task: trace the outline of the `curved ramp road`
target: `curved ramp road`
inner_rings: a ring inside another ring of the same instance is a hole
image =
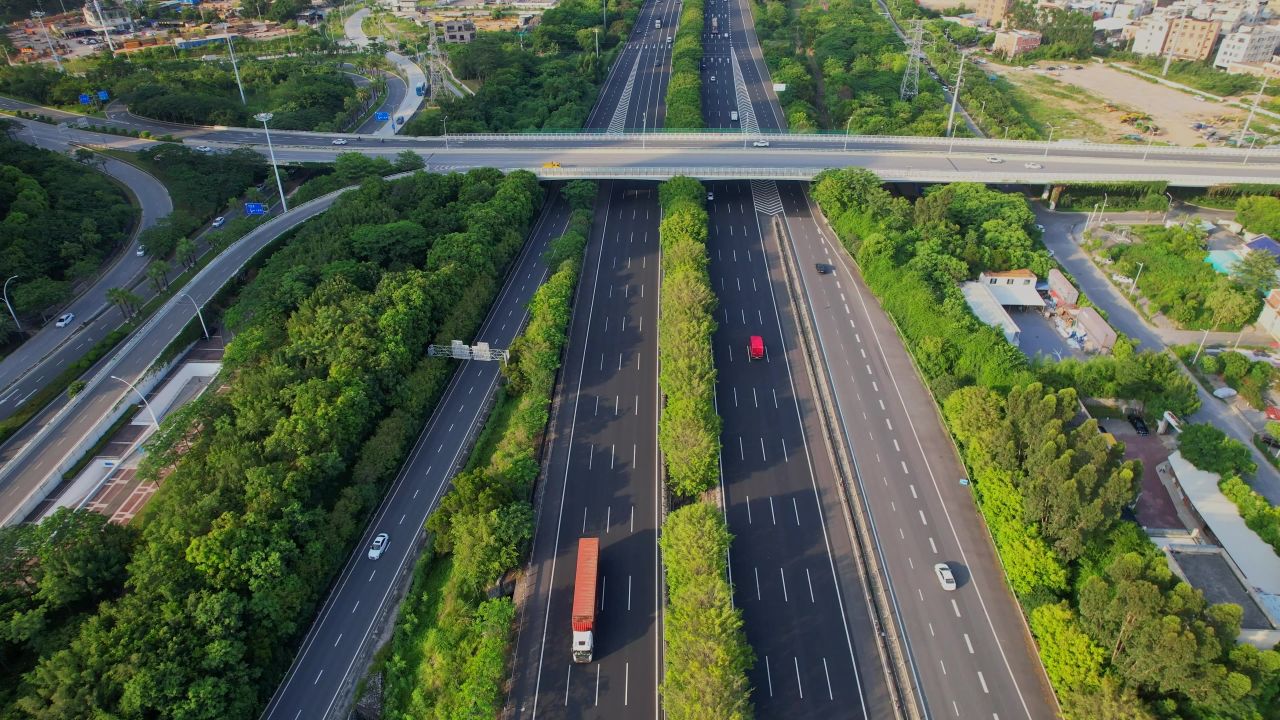
[[[426,83],[426,77],[420,66],[396,52],[389,51],[385,53],[386,59],[395,66],[408,86],[391,113],[391,119],[382,123],[380,127],[373,131],[375,135],[384,136],[394,135],[399,129],[395,123],[396,117],[403,117],[406,123],[422,105],[424,98],[417,95],[415,88]],[[363,48],[368,46],[371,41],[362,29],[363,20],[371,15],[371,9],[363,8],[355,12],[344,21],[344,34],[358,47]]]
[[[68,328],[56,328],[52,320],[0,362],[0,419],[12,415],[19,405],[70,364],[76,361],[96,343],[124,322],[123,318],[106,299],[107,290],[117,287],[128,287],[140,277],[152,258],[137,256],[136,235],[172,212],[172,201],[165,187],[154,177],[133,165],[102,155],[97,155],[101,170],[127,187],[141,210],[140,219],[132,239],[93,284],[59,311],[75,313],[76,321]],[[15,138],[45,149],[65,153],[87,139],[96,142],[101,137],[32,121],[18,121],[22,127]]]

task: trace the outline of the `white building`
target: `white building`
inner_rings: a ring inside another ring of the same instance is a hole
[[[1162,16],[1147,16],[1138,25],[1134,37],[1132,52],[1139,55],[1159,55],[1163,53],[1166,40],[1169,34],[1170,26],[1168,19]]]
[[[83,6],[83,16],[86,24],[90,26],[95,32],[102,32],[108,30],[132,30],[132,22],[129,11],[122,6],[115,6],[105,0],[95,1],[91,0]]]
[[[995,327],[1001,331],[1008,342],[1017,347],[1020,341],[1020,329],[993,294],[987,285],[979,282],[968,281],[961,284],[961,289],[967,304],[978,320],[989,326]]]
[[[1214,61],[1216,67],[1226,69],[1233,63],[1257,63],[1270,61],[1280,43],[1280,32],[1274,26],[1255,25],[1244,27],[1227,35],[1221,43]]]
[[[1038,277],[1028,269],[1015,269],[1006,271],[988,271],[980,273],[978,282],[987,288],[1003,307],[1036,308],[1046,305],[1036,289]]]

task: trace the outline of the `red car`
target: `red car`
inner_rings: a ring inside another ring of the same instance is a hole
[[[750,336],[748,344],[748,354],[749,360],[756,360],[763,359],[765,355],[764,343],[761,336]]]

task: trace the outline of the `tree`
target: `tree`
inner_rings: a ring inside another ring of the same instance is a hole
[[[1275,255],[1264,250],[1250,251],[1233,267],[1232,278],[1243,288],[1247,290],[1252,294],[1264,295],[1279,284],[1275,275],[1280,268],[1280,264]]]
[[[174,250],[175,258],[184,268],[191,268],[195,263],[198,249],[195,242],[190,237],[184,237],[178,241]]]
[[[78,379],[71,382],[68,386],[66,392],[68,399],[76,397],[86,386],[86,382],[82,380]]]
[[[127,321],[136,311],[136,309],[142,301],[141,297],[131,292],[125,288],[109,288],[106,294],[108,301],[120,308],[122,314]]]
[[[1253,232],[1275,236],[1280,234],[1280,198],[1269,196],[1245,196],[1237,199],[1236,210],[1236,221]]]
[[[1185,426],[1178,438],[1179,449],[1186,460],[1202,470],[1216,473],[1224,477],[1231,475],[1252,475],[1257,469],[1249,448],[1240,442],[1226,436],[1224,432],[1211,425],[1203,423],[1193,423]]]
[[[561,194],[569,204],[571,208],[587,210],[593,206],[597,192],[597,186],[595,182],[586,180],[574,180],[563,185],[560,190]]]
[[[146,274],[147,278],[151,281],[153,287],[157,293],[161,292],[168,287],[168,274],[171,268],[167,262],[163,260],[155,260],[147,267]]]
[[[1223,280],[1204,298],[1204,305],[1211,315],[1211,328],[1233,328],[1242,326],[1256,313],[1257,307],[1256,297],[1247,294]]]

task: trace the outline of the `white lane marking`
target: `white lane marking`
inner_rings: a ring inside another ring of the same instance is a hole
[[[776,525],[776,516],[774,504],[772,496],[769,499],[770,512],[773,525]]]
[[[360,602],[361,601],[357,600],[353,607],[352,612],[352,614],[354,614],[358,608]]]
[[[969,633],[964,633],[963,635],[967,649],[970,654],[975,654],[975,651],[970,639]]]
[[[952,598],[951,603],[956,617],[959,618],[961,617],[961,613],[958,604],[954,598]]]
[[[941,667],[942,671],[944,675],[948,674],[945,664],[945,663],[940,657],[939,659],[939,663]]]
[[[816,603],[816,600],[814,594],[811,577],[809,570],[806,567],[806,578],[810,596],[811,600],[811,604]]]
[[[934,554],[937,554],[938,552],[936,545],[933,538],[929,536],[929,541],[931,549]]]
[[[748,523],[752,525],[752,517],[750,503],[750,497],[746,495],[746,506],[748,517]]]
[[[766,668],[767,685],[770,698],[774,696],[772,685],[770,664],[768,655],[764,657]]]
[[[632,576],[629,575],[628,578],[627,607],[627,611],[631,611],[631,604],[632,582]]]
[[[313,681],[313,685],[316,685],[323,674],[324,670],[323,667],[317,675],[315,681]]]
[[[786,585],[785,574],[784,569],[781,567],[779,568],[782,587],[783,595],[784,593],[784,602],[789,602],[789,598],[787,589]]]
[[[828,689],[829,700],[833,700],[833,691],[826,659],[824,655],[823,659],[824,675],[825,675]]]
[[[627,662],[624,667],[624,706],[629,705],[629,662]]]
[[[753,570],[757,591],[757,599],[760,600],[762,599],[760,583],[758,573],[758,568],[753,568]]]
[[[344,634],[340,633],[335,641],[334,646],[335,647],[337,647],[341,640]]]
[[[798,666],[798,657],[793,657],[797,682],[800,700],[804,698],[803,687],[801,679],[800,672]]]
[[[599,691],[601,672],[601,664],[597,662],[597,675],[595,689],[595,701],[594,703],[597,707],[599,703]]]
[[[927,520],[924,514],[922,509],[918,510],[918,511],[921,522],[923,525],[927,526],[928,524]]]
[[[798,511],[798,505],[797,501],[795,497],[793,497],[793,510],[795,515],[797,526],[800,526],[800,519]]]
[[[989,694],[989,690],[982,672],[978,670],[977,674],[983,690],[985,694]]]
[[[568,705],[569,698],[570,680],[572,670],[572,666],[570,664],[566,679],[565,707]]]

